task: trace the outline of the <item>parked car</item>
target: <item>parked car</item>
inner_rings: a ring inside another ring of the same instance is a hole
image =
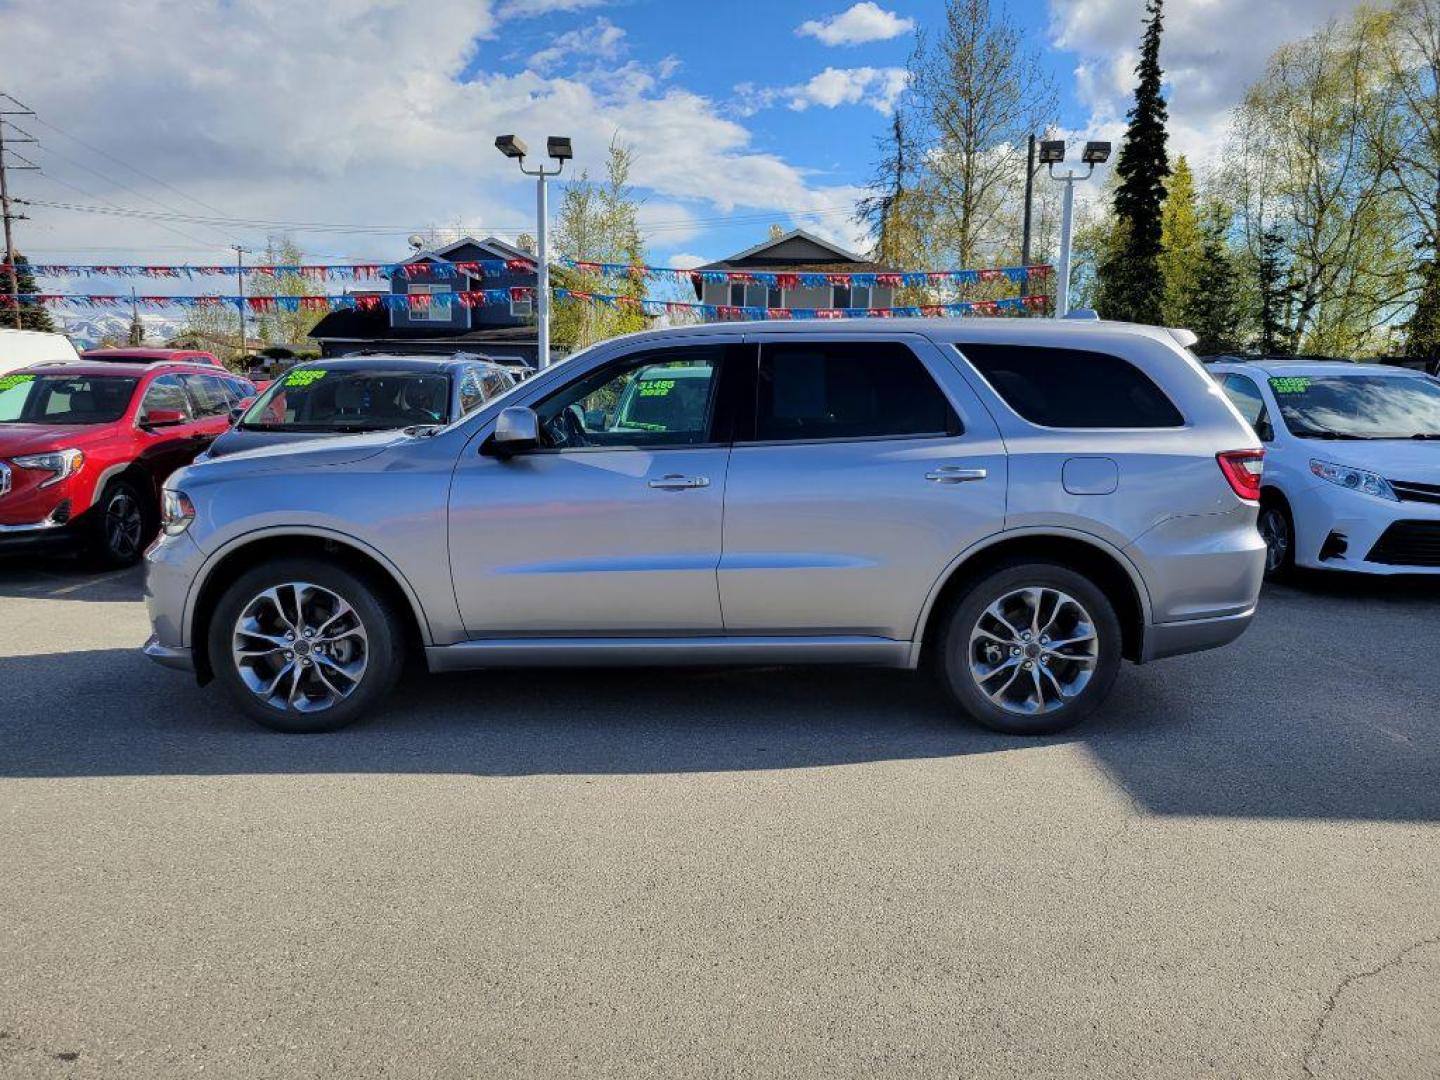
[[[514,386],[513,378],[505,368],[472,357],[369,355],[302,363],[278,378],[238,417],[233,428],[218,439],[204,455],[206,461],[240,451],[355,432],[452,423]]]
[[[0,375],[36,364],[79,360],[79,356],[70,340],[62,334],[18,329],[0,329]]]
[[[104,566],[123,566],[137,561],[158,526],[161,484],[173,470],[186,464],[229,425],[229,411],[247,385],[199,364],[74,363],[37,366],[0,376],[0,552],[80,547]]]
[[[1078,722],[1106,699],[1122,658],[1142,662],[1229,643],[1251,622],[1262,577],[1265,549],[1255,528],[1263,453],[1256,438],[1178,340],[1166,330],[1095,322],[918,319],[826,324],[795,322],[672,328],[606,341],[545,370],[453,425],[352,435],[218,459],[176,474],[165,487],[162,539],[147,554],[148,656],[219,681],[250,716],[280,731],[326,731],[353,721],[385,697],[413,645],[436,671],[511,665],[848,663],[907,668],[933,662],[957,707],[991,728],[1024,735],[1057,731]]]
[[[79,357],[85,361],[97,363],[191,363],[224,369],[223,363],[210,352],[201,350],[135,347],[85,350]]]
[[[1244,418],[1253,425],[1267,452],[1258,525],[1267,546],[1267,574],[1281,577],[1294,567],[1341,569],[1376,574],[1440,574],[1440,379],[1403,368],[1343,362],[1297,362],[1279,358],[1247,360],[1220,357],[1207,366]]]

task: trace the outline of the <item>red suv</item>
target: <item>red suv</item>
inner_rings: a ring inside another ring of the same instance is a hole
[[[208,365],[164,363],[73,362],[38,366],[0,376],[0,552],[46,547],[79,547],[104,566],[125,566],[138,560],[157,527],[160,488],[169,473],[188,464],[230,425],[230,411],[255,392],[249,382]]]

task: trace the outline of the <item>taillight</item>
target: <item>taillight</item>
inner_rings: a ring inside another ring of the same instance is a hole
[[[1237,496],[1246,500],[1256,501],[1260,498],[1264,450],[1238,450],[1218,453],[1217,460],[1222,472]]]

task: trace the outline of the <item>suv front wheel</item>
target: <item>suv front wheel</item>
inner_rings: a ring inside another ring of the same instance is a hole
[[[241,575],[222,595],[209,628],[208,643],[212,669],[243,711],[263,725],[286,733],[311,733],[335,730],[351,723],[391,691],[403,663],[399,624],[384,596],[361,577],[342,568],[311,559],[286,559],[258,566]]]
[[[1056,733],[1079,723],[1104,702],[1118,672],[1122,645],[1120,624],[1112,604],[1089,578],[1054,563],[1005,564],[966,589],[952,608],[941,637],[939,658],[942,680],[958,705],[982,725],[1010,735],[1043,735]]]

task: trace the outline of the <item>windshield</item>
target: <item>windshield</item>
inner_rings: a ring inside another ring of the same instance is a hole
[[[104,424],[116,421],[124,416],[138,381],[136,377],[114,376],[76,376],[12,374],[0,376],[0,423],[20,423],[50,425]]]
[[[450,379],[445,373],[307,369],[295,370],[273,382],[248,410],[238,426],[247,430],[320,431],[343,432],[392,429],[425,424],[444,424],[450,420]]]
[[[1286,426],[1297,438],[1375,439],[1440,438],[1440,381],[1427,377],[1397,375],[1277,376],[1268,380]]]

